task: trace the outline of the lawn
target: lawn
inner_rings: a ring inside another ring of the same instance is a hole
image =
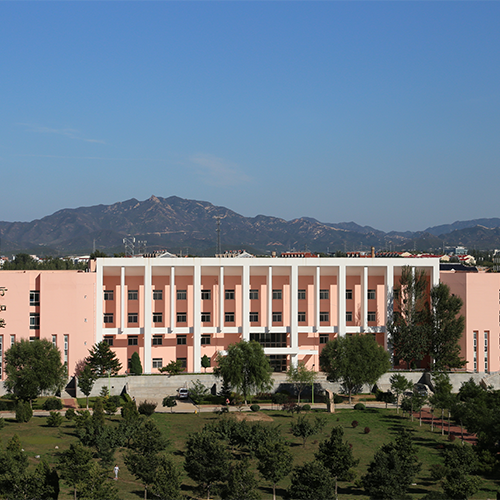
[[[300,464],[313,459],[319,442],[327,437],[334,426],[339,425],[343,427],[346,440],[352,444],[355,457],[361,460],[357,468],[358,478],[364,474],[376,450],[383,444],[393,439],[399,428],[403,426],[413,429],[415,442],[418,448],[418,458],[423,464],[421,472],[410,492],[411,496],[416,499],[439,487],[431,480],[429,470],[436,464],[442,463],[441,453],[443,445],[447,445],[446,439],[440,435],[440,431],[431,432],[427,424],[420,427],[418,421],[412,422],[408,419],[396,414],[395,410],[375,409],[368,409],[363,411],[347,410],[339,410],[333,414],[324,413],[328,423],[321,433],[310,437],[303,448],[301,439],[293,437],[289,431],[291,420],[298,417],[279,411],[267,411],[261,413],[273,419],[270,424],[279,425],[283,434],[289,441],[295,464]],[[19,436],[23,447],[28,454],[32,463],[37,463],[36,454],[45,457],[51,465],[56,463],[58,453],[66,449],[77,440],[73,423],[66,420],[59,429],[46,426],[46,417],[35,417],[28,423],[22,425],[7,419],[5,426],[1,431],[3,446],[16,432]],[[184,444],[187,437],[191,432],[201,430],[206,423],[218,418],[228,418],[210,413],[188,414],[163,413],[151,416],[171,441],[169,451],[182,469]],[[123,462],[123,449],[116,452],[116,462],[120,468],[118,485],[120,492],[120,498],[124,500],[137,500],[144,497],[142,486],[130,475]],[[367,498],[362,489],[356,486],[356,481],[351,483],[339,482],[339,498],[344,499],[352,498],[363,500]],[[494,481],[484,479],[481,490],[472,498],[477,499],[495,498],[497,488]],[[183,480],[183,493],[191,498],[195,498],[193,491],[194,483],[184,475]],[[259,478],[262,498],[272,498],[271,485]],[[280,499],[289,483],[288,477],[278,485],[277,494]],[[63,484],[59,500],[70,500],[72,496],[67,488]],[[110,423],[118,424],[121,416],[106,417]],[[354,429],[351,424],[354,419],[360,424]],[[112,478],[113,463],[109,467],[109,477]],[[370,433],[365,433],[365,427],[370,429]]]

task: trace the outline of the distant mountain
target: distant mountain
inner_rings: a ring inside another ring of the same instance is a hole
[[[448,224],[431,227],[424,230],[436,236],[447,234],[457,230],[472,228],[478,226],[482,226],[488,228],[496,228],[500,227],[500,218],[484,218],[482,219],[477,219],[466,221],[457,221],[452,224]]]
[[[181,251],[197,255],[213,255],[216,247],[217,234],[216,216],[221,220],[221,241],[223,250],[244,248],[252,253],[265,254],[273,251],[302,250],[308,249],[315,252],[369,250],[372,245],[378,250],[393,250],[412,249],[429,251],[443,246],[462,245],[479,248],[500,248],[500,219],[477,219],[487,223],[491,226],[470,224],[477,221],[459,222],[446,226],[437,226],[422,232],[394,232],[386,233],[368,226],[361,226],[353,222],[333,223],[323,223],[313,218],[303,217],[287,221],[280,218],[261,215],[251,218],[244,217],[229,209],[203,201],[188,200],[173,196],[166,198],[152,196],[143,202],[133,199],[113,204],[60,210],[49,216],[30,222],[0,222],[0,253],[24,252],[55,255],[91,253],[93,246],[108,253],[122,252],[124,248],[122,240],[125,236],[147,241],[147,251],[166,249],[177,253]],[[494,227],[492,221],[498,221]]]

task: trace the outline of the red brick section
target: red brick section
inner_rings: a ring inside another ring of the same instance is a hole
[[[69,398],[65,399],[62,399],[62,401],[64,408],[71,408],[76,409],[77,407],[77,403],[75,399],[73,398]]]

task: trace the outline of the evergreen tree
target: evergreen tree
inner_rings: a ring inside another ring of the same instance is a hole
[[[181,484],[180,472],[170,458],[164,455],[159,455],[158,461],[151,487],[152,493],[161,500],[175,500],[181,498],[180,488]]]
[[[319,461],[313,461],[300,466],[294,467],[292,475],[291,484],[286,493],[285,498],[292,500],[311,500],[315,499],[328,500],[335,500],[334,493],[335,485],[332,477],[324,466]]]
[[[89,351],[89,355],[86,361],[92,370],[98,377],[106,375],[110,371],[112,375],[117,375],[122,367],[115,354],[106,342],[99,342],[92,347]]]
[[[276,498],[276,484],[290,473],[292,469],[293,457],[288,447],[280,440],[270,440],[262,442],[257,452],[258,464],[258,469],[262,476],[268,481],[272,483],[273,489],[273,500]]]
[[[86,364],[83,369],[78,376],[78,387],[86,397],[86,404],[87,410],[89,407],[89,396],[91,392],[94,385],[96,379],[96,375],[92,369],[90,365]]]
[[[130,373],[134,375],[141,375],[143,370],[142,371],[142,366],[139,355],[137,352],[133,352],[131,356],[131,358]]]

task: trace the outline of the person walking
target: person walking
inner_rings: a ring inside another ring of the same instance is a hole
[[[117,464],[115,464],[114,471],[115,476],[114,480],[116,481],[118,478],[118,476],[119,468]]]

